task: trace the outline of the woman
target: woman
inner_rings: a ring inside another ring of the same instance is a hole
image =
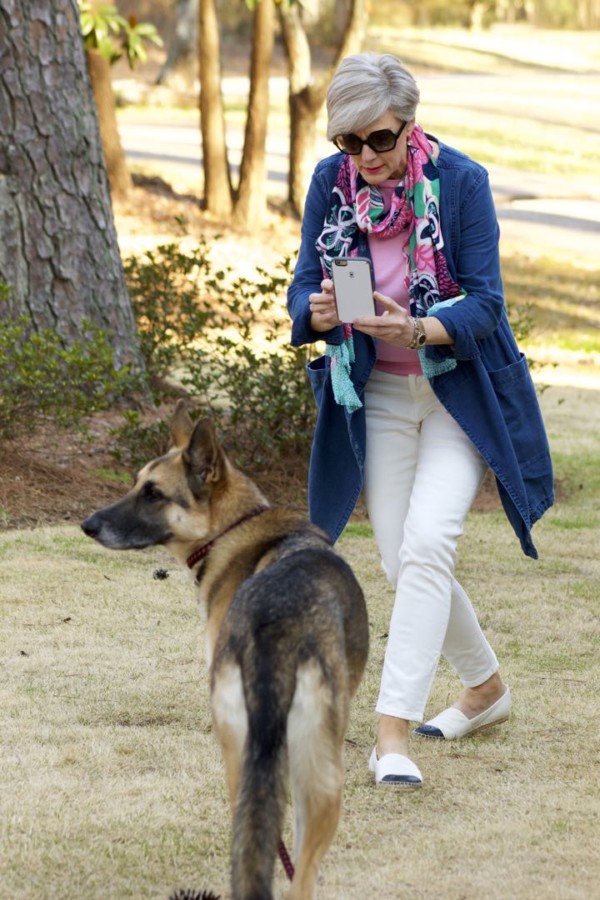
[[[486,170],[468,157],[424,133],[414,119],[420,93],[412,76],[393,55],[362,54],[345,58],[333,78],[327,94],[328,134],[340,152],[318,163],[307,196],[299,255],[288,297],[294,346],[325,339],[326,355],[308,366],[319,409],[310,463],[309,496],[311,519],[337,540],[362,489],[385,573],[396,591],[378,701],[377,743],[369,763],[377,784],[412,789],[422,786],[422,774],[409,756],[409,721],[421,722],[441,652],[459,674],[463,688],[454,705],[415,730],[418,736],[456,739],[509,718],[511,693],[500,677],[497,658],[483,634],[470,601],[454,575],[457,541],[487,468],[493,469],[504,508],[527,556],[538,557],[529,530],[553,501],[552,468],[547,440],[532,380],[507,321],[499,263],[499,231]],[[351,325],[338,321],[331,272],[333,259],[356,255],[372,259],[377,316],[358,318]]]

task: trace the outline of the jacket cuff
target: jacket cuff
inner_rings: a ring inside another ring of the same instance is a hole
[[[444,359],[451,355],[458,361],[463,361],[477,359],[480,355],[479,345],[473,335],[471,328],[466,325],[462,317],[454,316],[443,310],[437,310],[434,315],[444,326],[452,339],[452,345],[434,345],[426,349],[434,350],[442,355],[431,357],[437,359]]]
[[[339,344],[343,343],[343,330],[342,326],[338,326],[326,332],[315,331],[310,324],[311,313],[309,309],[308,312],[294,318],[292,322],[291,337],[291,345],[298,347],[307,344],[315,343],[322,340],[330,344]]]

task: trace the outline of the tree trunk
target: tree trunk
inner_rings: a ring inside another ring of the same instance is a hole
[[[208,212],[220,219],[230,220],[233,208],[231,179],[227,153],[224,112],[221,90],[220,47],[218,22],[215,0],[200,0],[199,13],[199,66],[201,87],[200,100],[200,112],[204,173],[204,185],[205,205]]]
[[[100,132],[106,168],[109,180],[112,196],[119,199],[124,199],[131,188],[132,183],[118,129],[116,113],[116,102],[112,85],[111,66],[109,60],[97,50],[89,49],[86,53],[86,62],[96,105]]]
[[[93,97],[86,68],[76,0],[55,0],[51,3],[24,3],[19,0],[0,0],[0,45],[3,49],[0,70],[0,279],[10,286],[10,299],[1,315],[13,318],[25,313],[35,329],[53,327],[66,344],[85,335],[85,320],[107,330],[118,367],[130,361],[135,368],[142,369],[133,314],[125,283],[114,224]]]
[[[312,82],[310,49],[298,3],[288,6],[282,4],[279,8],[283,40],[289,67],[290,158],[288,184],[288,201],[291,209],[296,215],[302,216],[311,171],[313,167],[317,119],[325,101],[327,88],[334,71],[345,56],[359,51],[364,39],[367,23],[366,0],[352,0],[344,34],[332,65],[319,81]]]
[[[472,0],[468,3],[469,23],[469,29],[472,31],[481,31],[484,27],[485,18],[487,11],[487,3],[483,0]]]
[[[312,100],[309,89],[311,78],[311,52],[302,17],[302,12],[299,4],[287,5],[282,4],[278,7],[284,45],[288,62],[289,84],[290,152],[288,182],[288,202],[291,212],[297,215],[301,215],[314,157],[314,151],[316,139],[316,117],[319,111],[314,112],[311,108]]]
[[[175,24],[169,44],[167,59],[161,68],[156,83],[184,91],[193,89],[197,69],[198,55],[196,51],[198,38],[199,0],[176,0],[174,11]]]
[[[273,0],[259,0],[254,10],[251,64],[250,69],[250,92],[238,193],[235,209],[236,222],[243,228],[260,225],[265,218],[266,206],[266,138],[269,108],[269,77],[274,38],[274,7]]]
[[[335,27],[335,35],[338,40],[342,40],[348,24],[348,22],[352,12],[352,0],[336,0],[334,21]]]

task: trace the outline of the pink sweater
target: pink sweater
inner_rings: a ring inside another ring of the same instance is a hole
[[[406,266],[408,251],[408,233],[403,232],[398,236],[384,240],[372,235],[368,237],[369,248],[373,264],[376,290],[392,299],[408,311],[409,307],[408,289],[405,283]],[[418,353],[415,351],[397,347],[380,340],[376,344],[377,359],[375,368],[396,375],[422,374]],[[379,186],[384,199],[385,209],[389,209],[393,192],[398,183],[397,181],[386,181]]]

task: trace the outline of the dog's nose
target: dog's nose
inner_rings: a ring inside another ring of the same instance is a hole
[[[94,538],[99,534],[101,527],[100,517],[95,513],[85,519],[81,524],[82,529],[87,536]]]

